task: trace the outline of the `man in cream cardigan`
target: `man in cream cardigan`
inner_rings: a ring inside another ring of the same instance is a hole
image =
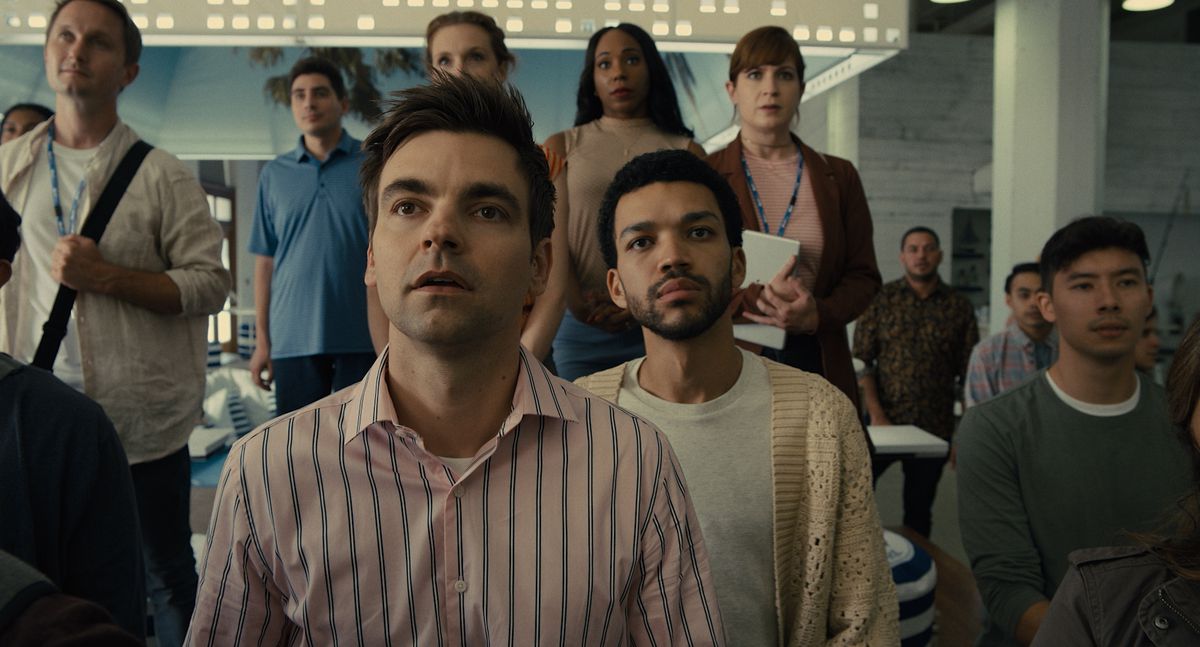
[[[580,379],[578,384],[656,423],[668,436],[684,470],[710,552],[712,571],[728,636],[740,645],[898,645],[898,608],[873,495],[867,448],[855,411],[847,397],[821,377],[766,360],[736,347],[730,314],[746,268],[737,200],[726,182],[699,159],[684,151],[661,151],[636,157],[617,174],[601,205],[599,223],[602,250],[608,266],[608,287],[614,302],[627,309],[643,328],[647,357]]]

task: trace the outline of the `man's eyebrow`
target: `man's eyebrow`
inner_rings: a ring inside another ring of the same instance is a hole
[[[410,193],[422,195],[428,195],[432,192],[430,186],[423,181],[415,178],[398,178],[388,183],[380,193],[380,199],[384,201],[389,199],[397,193]]]
[[[681,218],[682,224],[691,224],[699,221],[711,219],[719,221],[719,217],[714,213],[710,211],[695,211],[684,214]],[[634,223],[622,229],[618,238],[623,238],[631,234],[644,232],[655,229],[654,224],[648,220],[638,222]]]
[[[705,210],[686,213],[682,218],[683,224],[691,224],[698,221],[707,219],[720,220],[720,218],[713,212]]]
[[[469,185],[463,193],[463,198],[469,201],[475,201],[483,199],[495,199],[505,203],[514,212],[520,208],[520,202],[516,195],[502,184],[491,182],[476,182]]]

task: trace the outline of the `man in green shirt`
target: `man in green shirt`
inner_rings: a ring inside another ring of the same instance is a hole
[[[1041,253],[1042,284],[1047,289],[1038,295],[1041,312],[1059,331],[1059,358],[1046,370],[1018,388],[968,410],[959,428],[958,461],[959,508],[962,536],[988,615],[978,646],[1029,645],[1069,564],[1067,557],[1071,550],[1130,542],[1128,533],[1153,530],[1189,488],[1189,462],[1173,437],[1162,388],[1134,372],[1134,352],[1153,299],[1144,271],[1149,255],[1143,234],[1136,225],[1101,216],[1075,220],[1052,236]]]

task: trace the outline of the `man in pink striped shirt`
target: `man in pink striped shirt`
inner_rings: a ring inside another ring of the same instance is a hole
[[[661,433],[650,424],[550,374],[519,346],[523,300],[544,290],[550,264],[553,192],[543,154],[533,142],[528,114],[517,92],[471,78],[437,78],[432,85],[408,89],[364,143],[363,184],[372,233],[365,281],[377,287],[390,324],[388,347],[362,382],[259,428],[234,445],[222,475],[188,644],[423,645],[724,645],[706,549],[675,457]]]

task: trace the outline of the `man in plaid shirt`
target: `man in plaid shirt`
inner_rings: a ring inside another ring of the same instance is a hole
[[[1049,366],[1057,355],[1057,337],[1053,333],[1053,325],[1043,318],[1036,304],[1036,295],[1042,289],[1038,263],[1022,263],[1014,266],[1005,282],[1006,302],[1012,312],[1006,329],[980,342],[973,350],[970,357],[965,390],[965,404],[969,407],[981,403],[1023,383],[1037,372]]]

